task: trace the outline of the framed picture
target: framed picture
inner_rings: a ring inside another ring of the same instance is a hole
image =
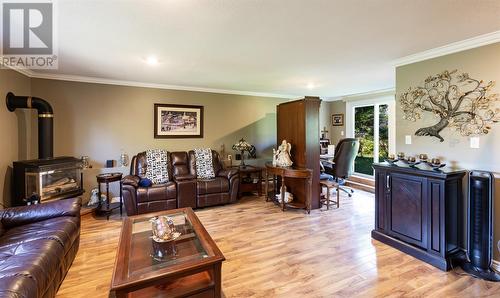
[[[203,106],[184,105],[164,104],[154,104],[154,138],[203,138]]]
[[[344,124],[344,114],[333,114],[332,117],[332,126],[343,126]]]

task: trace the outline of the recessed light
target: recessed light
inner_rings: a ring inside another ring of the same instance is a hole
[[[159,61],[158,60],[155,56],[149,56],[148,58],[147,56],[146,62],[147,64],[152,65],[157,65]]]
[[[308,89],[314,89],[315,87],[314,83],[308,83],[307,86]]]

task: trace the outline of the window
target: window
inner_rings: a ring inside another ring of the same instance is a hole
[[[372,163],[382,162],[388,156],[389,152],[394,146],[394,131],[393,127],[394,119],[394,97],[391,98],[362,101],[353,101],[347,103],[347,136],[358,138],[360,142],[360,148],[356,157],[354,167],[354,173],[364,176],[373,176],[373,172]]]

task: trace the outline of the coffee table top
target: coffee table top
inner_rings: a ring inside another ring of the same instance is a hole
[[[115,265],[112,283],[112,290],[135,286],[162,278],[188,271],[200,266],[223,261],[224,257],[191,208],[178,209],[129,217],[124,219]],[[176,229],[182,235],[176,240],[164,243],[157,243],[152,240],[152,226],[149,221],[153,216],[166,215],[173,219]],[[160,259],[158,256],[158,250],[162,250]]]

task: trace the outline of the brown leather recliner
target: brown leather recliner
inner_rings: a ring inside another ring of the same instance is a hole
[[[123,183],[123,198],[126,211],[128,216],[177,208],[177,190],[176,183],[172,181],[173,177],[170,162],[168,165],[169,179],[171,180],[166,183],[160,184],[154,184],[149,187],[143,187],[139,186],[139,181],[145,177],[147,167],[146,152],[141,152],[132,158],[131,165],[131,174],[124,177],[122,181]]]
[[[239,179],[237,169],[226,169],[225,170],[219,155],[217,151],[212,150],[212,157],[214,170],[216,178],[212,179],[196,179],[196,183],[197,207],[204,207],[223,204],[236,202],[237,198]],[[192,150],[188,152],[189,168],[190,174],[196,177],[196,161],[194,151]]]

